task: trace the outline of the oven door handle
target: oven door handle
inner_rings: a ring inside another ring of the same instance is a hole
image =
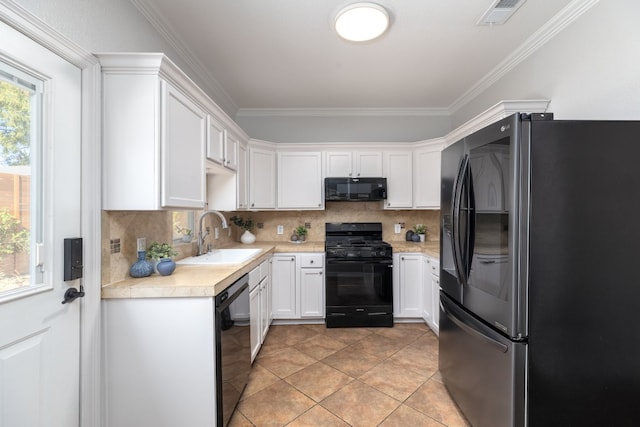
[[[390,260],[347,260],[331,259],[327,259],[326,262],[328,264],[381,264],[392,265],[394,261]]]

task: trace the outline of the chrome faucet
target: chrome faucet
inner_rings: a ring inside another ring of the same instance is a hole
[[[199,220],[198,245],[198,255],[203,255],[204,242],[206,238],[209,234],[209,231],[207,227],[206,233],[203,233],[203,221],[206,216],[211,213],[215,214],[220,218],[222,225],[223,230],[228,228],[228,224],[224,216],[220,212],[213,210],[207,210],[202,213]]]

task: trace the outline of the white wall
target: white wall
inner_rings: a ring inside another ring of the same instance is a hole
[[[454,128],[501,100],[518,99],[550,99],[549,111],[554,113],[556,119],[631,119],[640,120],[640,0],[600,0],[599,2],[517,67],[470,103],[454,113],[452,123]]]
[[[163,52],[176,64],[232,117],[235,113],[236,106],[225,104],[221,97],[216,97],[213,89],[200,79],[194,71],[160,35],[129,0],[13,0],[18,4],[36,16],[63,35],[87,51],[95,53],[100,52]]]

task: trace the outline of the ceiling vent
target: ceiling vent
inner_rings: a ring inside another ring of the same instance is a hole
[[[478,21],[476,25],[500,25],[505,23],[526,0],[495,0],[489,8],[481,17]]]

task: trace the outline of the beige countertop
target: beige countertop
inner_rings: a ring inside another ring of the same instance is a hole
[[[309,241],[303,243],[281,242],[259,242],[249,245],[240,244],[228,246],[225,248],[258,248],[263,250],[257,255],[241,264],[225,265],[184,265],[178,264],[173,274],[169,276],[161,276],[156,274],[143,278],[129,278],[118,282],[103,286],[101,294],[103,299],[134,298],[206,297],[213,297],[275,253],[312,252],[325,252],[324,241]],[[404,242],[391,242],[394,252],[419,252],[439,258],[439,242],[416,243]]]

